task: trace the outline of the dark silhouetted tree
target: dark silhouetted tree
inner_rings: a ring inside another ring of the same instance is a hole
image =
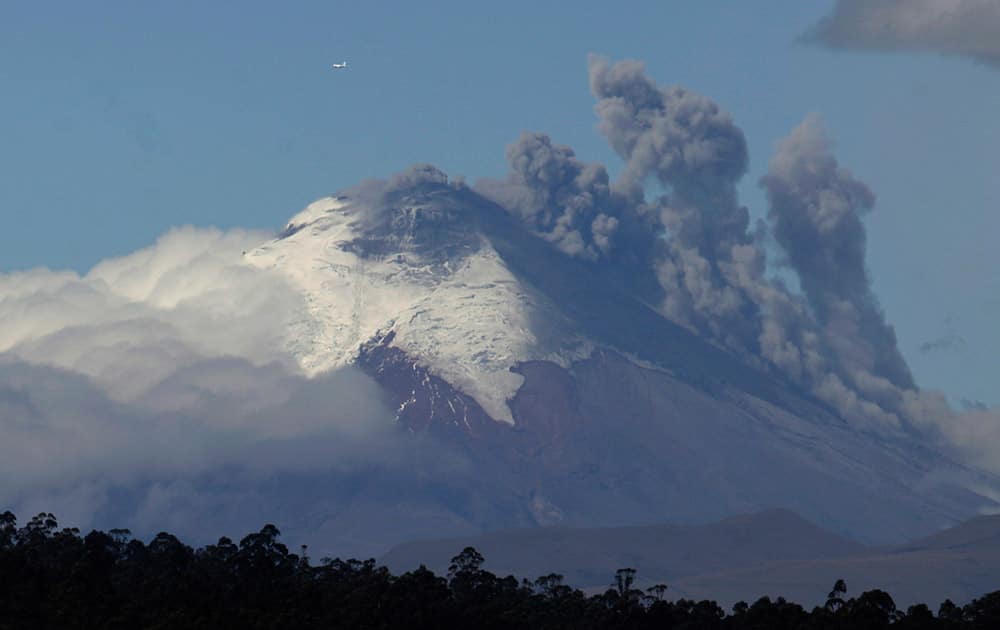
[[[844,605],[847,592],[847,587],[845,581],[842,579],[838,579],[835,583],[827,598],[825,605],[826,610],[834,613],[840,610]]]

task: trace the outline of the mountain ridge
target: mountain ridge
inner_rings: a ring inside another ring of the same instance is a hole
[[[898,607],[920,602],[932,605],[949,597],[960,605],[994,588],[1000,577],[1000,520],[996,517],[978,517],[930,536],[947,540],[962,536],[970,529],[991,534],[959,548],[931,546],[920,540],[893,547],[872,547],[842,538],[788,510],[772,509],[697,525],[661,525],[613,528],[554,528],[502,530],[465,538],[421,540],[397,545],[379,559],[393,571],[411,570],[422,564],[435,571],[445,572],[451,556],[471,545],[485,557],[485,568],[495,573],[533,579],[547,573],[561,573],[568,585],[597,593],[609,587],[617,568],[635,568],[638,586],[666,583],[673,598],[714,599],[727,608],[741,599],[750,603],[763,596],[784,597],[807,606],[822,605],[829,589],[837,579],[845,579],[852,594],[879,587],[891,593]]]
[[[774,508],[759,512],[728,517],[719,521],[697,525],[667,524],[597,528],[521,528],[488,532],[475,537],[415,541],[397,545],[380,558],[380,562],[394,571],[411,570],[422,564],[439,573],[446,572],[451,556],[472,545],[486,557],[486,568],[496,573],[534,578],[546,571],[562,573],[569,584],[582,588],[594,587],[608,581],[617,569],[627,566],[636,569],[644,582],[669,581],[692,574],[765,563],[780,559],[802,559],[856,555],[869,551],[865,546],[827,531],[788,510]]]

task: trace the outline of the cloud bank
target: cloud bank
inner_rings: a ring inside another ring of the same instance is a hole
[[[99,264],[84,276],[41,269],[0,275],[0,425],[0,504],[23,515],[52,510],[76,525],[88,526],[105,514],[121,513],[113,525],[163,527],[183,505],[187,528],[214,519],[227,503],[235,505],[275,475],[349,470],[393,459],[393,416],[375,383],[358,371],[346,369],[307,379],[285,349],[285,332],[301,307],[301,297],[277,277],[240,263],[242,252],[266,239],[259,233],[185,228],[168,233],[147,249]],[[246,522],[219,522],[218,527],[246,527]],[[213,477],[225,480],[221,487],[208,488]]]
[[[899,51],[906,50],[936,52],[944,54],[965,56],[996,68],[1000,68],[1000,4],[992,0],[838,0],[832,14],[824,18],[806,35],[806,39],[836,48]]]
[[[0,352],[12,352],[25,360],[44,363],[86,374],[107,388],[115,399],[128,400],[164,378],[166,373],[204,357],[236,356],[258,363],[276,361],[290,367],[295,364],[283,349],[284,328],[300,306],[301,298],[279,278],[241,264],[242,252],[266,239],[261,233],[180,228],[162,236],[155,245],[124,257],[101,262],[83,277],[71,272],[53,272],[43,269],[0,275],[0,316],[6,324],[0,330]]]

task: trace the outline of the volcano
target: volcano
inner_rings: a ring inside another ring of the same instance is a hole
[[[347,498],[330,499],[337,506],[328,517],[313,517],[311,527],[333,538],[365,537],[382,545],[417,537],[454,535],[513,526],[614,526],[659,523],[698,523],[769,508],[787,508],[836,532],[867,543],[886,543],[915,538],[967,518],[994,503],[968,488],[976,473],[947,458],[906,429],[864,431],[774,370],[759,366],[663,316],[643,295],[642,282],[583,258],[568,256],[485,196],[426,165],[386,185],[364,185],[315,202],[291,219],[278,237],[245,254],[247,264],[281,272],[305,297],[305,306],[287,330],[287,345],[305,371],[315,374],[352,364],[380,383],[413,450],[434,444],[435,460],[454,458],[455,468],[414,463],[403,479],[368,479]]]

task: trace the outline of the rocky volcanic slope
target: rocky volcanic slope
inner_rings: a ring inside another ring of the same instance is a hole
[[[555,524],[598,526],[664,522],[699,522],[770,507],[789,508],[835,531],[869,542],[898,541],[922,535],[967,517],[992,502],[949,481],[973,474],[906,437],[860,433],[819,403],[772,374],[762,372],[660,316],[599,267],[564,255],[514,222],[503,210],[465,187],[423,182],[374,193],[360,189],[316,202],[291,220],[282,235],[245,255],[249,264],[281,271],[306,294],[308,306],[289,330],[289,346],[307,372],[354,364],[374,376],[397,407],[400,424],[445,445],[464,462],[460,472],[439,484],[418,468],[412,471],[405,502],[397,492],[374,492],[320,527],[343,528],[354,508],[358,519],[396,519],[383,536],[388,543],[431,531],[447,535],[508,526]]]

